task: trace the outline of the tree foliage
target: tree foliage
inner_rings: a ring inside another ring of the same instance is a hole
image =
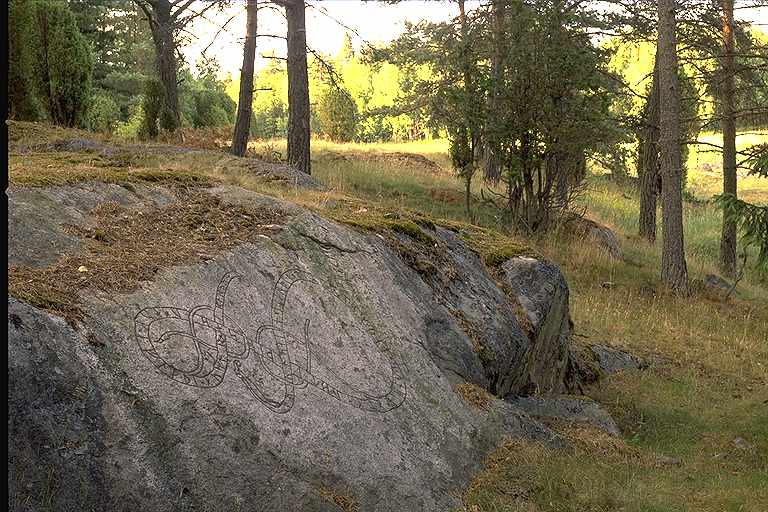
[[[9,80],[9,92],[12,114],[18,118],[36,120],[43,117],[55,123],[71,127],[80,125],[84,122],[92,92],[93,58],[88,44],[79,31],[75,17],[64,1],[54,0],[14,0],[10,11],[20,23],[11,34],[11,67],[14,71]]]
[[[319,131],[331,140],[338,142],[348,142],[355,139],[357,122],[357,105],[347,90],[332,85],[327,87],[321,96],[316,108],[316,118],[319,125]]]
[[[480,7],[470,14],[463,38],[457,23],[423,23],[408,26],[405,34],[377,56],[412,72],[416,77],[400,102],[411,110],[426,109],[430,122],[446,129],[450,135],[455,164],[465,168],[468,160],[487,163],[492,154],[498,171],[486,173],[492,184],[500,180],[502,184],[497,200],[510,224],[529,231],[545,229],[559,212],[568,206],[569,198],[584,177],[586,155],[615,140],[616,133],[609,121],[609,98],[613,89],[606,70],[607,53],[593,44],[585,30],[595,21],[580,3],[566,4],[535,0],[497,1],[492,8]],[[482,144],[471,140],[471,132],[481,133]]]
[[[716,195],[716,201],[723,209],[723,215],[737,224],[744,248],[752,246],[756,247],[758,252],[756,266],[761,275],[768,276],[768,205],[753,204],[737,198],[731,194]],[[749,174],[762,177],[768,179],[768,143],[754,148],[749,159],[750,169]]]
[[[37,42],[32,36],[34,28],[34,11],[29,0],[11,0],[9,6],[9,16],[12,21],[8,26],[8,40],[9,44],[8,53],[9,62],[8,77],[8,96],[9,114],[11,118],[34,121],[39,120],[45,117],[45,113],[36,90],[34,75],[35,69],[33,49]]]

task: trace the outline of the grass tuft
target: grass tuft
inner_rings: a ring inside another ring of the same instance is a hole
[[[467,403],[481,410],[486,411],[490,409],[493,397],[489,392],[474,383],[465,382],[456,385],[454,388],[455,392]]]
[[[359,512],[359,506],[357,500],[353,497],[337,493],[333,490],[326,487],[316,487],[316,493],[327,501],[336,505],[342,512]]]

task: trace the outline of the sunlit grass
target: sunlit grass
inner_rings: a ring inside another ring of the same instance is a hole
[[[722,146],[722,133],[704,132],[697,138],[703,144],[694,144],[689,146],[688,171],[688,187],[691,193],[702,199],[707,199],[722,192],[723,183],[722,172],[722,155],[720,149],[711,145]],[[739,196],[747,201],[768,204],[768,180],[761,178],[746,175],[746,169],[738,169],[738,190]],[[768,143],[768,130],[755,130],[737,134],[737,152],[741,152],[755,145]],[[738,155],[738,161],[743,160],[744,156]]]

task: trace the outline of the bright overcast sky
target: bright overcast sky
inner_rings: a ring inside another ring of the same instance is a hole
[[[309,4],[306,11],[307,41],[309,48],[327,54],[335,54],[340,49],[345,33],[349,31],[356,49],[361,46],[362,40],[355,33],[359,33],[369,43],[388,42],[403,31],[405,21],[416,22],[423,19],[435,21],[447,20],[459,14],[456,2],[408,0],[398,5],[390,5],[377,2],[366,2],[355,0],[326,0]],[[207,20],[196,21],[189,31],[198,38],[182,49],[188,61],[193,67],[204,48],[211,44],[205,55],[216,57],[223,74],[231,73],[233,77],[238,75],[242,62],[242,39],[244,35],[246,18],[244,0],[240,0],[223,12],[207,12]],[[278,11],[270,9],[260,9],[258,20],[258,34],[285,35],[285,19]],[[257,43],[257,68],[264,66],[268,61],[258,56],[273,51],[278,55],[285,56],[285,40],[260,37]],[[219,28],[232,18],[221,33]],[[468,6],[479,3],[467,1]]]
[[[341,46],[344,35],[348,26],[356,49],[360,47],[362,41],[354,32],[359,33],[367,41],[373,43],[390,41],[403,31],[405,21],[416,22],[423,19],[434,21],[447,20],[459,14],[456,2],[439,1],[407,0],[395,5],[391,5],[373,1],[365,2],[358,0],[326,0],[312,2],[306,10],[307,41],[310,48],[326,54],[335,54]],[[188,30],[198,38],[183,49],[187,62],[194,67],[202,50],[211,44],[205,55],[216,57],[224,75],[238,76],[242,61],[242,41],[245,29],[245,0],[235,0],[234,5],[223,12],[208,11],[206,20],[197,20]],[[270,9],[260,9],[258,21],[259,34],[285,35],[285,20],[278,11]],[[278,55],[285,55],[285,40],[259,37],[257,44],[257,68],[263,67],[268,61],[258,56],[273,51]],[[768,30],[768,8],[738,11],[738,17],[762,25],[763,30]],[[475,7],[480,1],[467,0],[468,9]],[[193,8],[200,9],[201,2]],[[220,31],[220,27],[225,24],[225,29]]]

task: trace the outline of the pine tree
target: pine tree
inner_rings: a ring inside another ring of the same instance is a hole
[[[74,16],[66,3],[54,0],[14,0],[10,7],[14,21],[9,35],[10,53],[9,97],[11,105],[11,115],[20,119],[37,120],[41,118],[47,118],[54,123],[71,127],[82,124],[91,98],[93,61],[89,46],[80,33]]]
[[[659,34],[658,66],[660,95],[660,171],[662,178],[662,209],[663,239],[661,277],[663,282],[676,294],[685,295],[689,293],[689,286],[684,246],[681,176],[682,170],[678,62],[676,43],[676,13],[675,0],[658,0]]]
[[[735,67],[734,26],[734,5],[733,0],[723,0],[723,40],[724,52],[722,70],[723,75],[721,90],[723,149],[723,193],[737,198],[736,126],[735,105]],[[736,222],[724,214],[722,229],[720,249],[720,265],[724,274],[733,277],[736,272]]]
[[[357,121],[357,107],[349,92],[335,85],[329,85],[323,93],[316,108],[316,114],[321,133],[338,142],[349,142],[355,138]]]
[[[247,149],[251,121],[253,114],[254,62],[256,47],[257,25],[257,15],[258,7],[257,0],[248,0],[247,7],[246,35],[243,53],[243,64],[241,70],[239,95],[237,111],[237,118],[234,130],[231,152],[237,156],[244,156]]]
[[[8,73],[8,95],[9,117],[13,119],[36,121],[46,116],[37,93],[34,78],[35,69],[34,60],[34,49],[37,43],[32,36],[34,32],[34,14],[32,6],[33,0],[11,0],[9,6],[8,40],[9,44],[8,51],[9,64]]]
[[[289,110],[287,146],[287,157],[289,165],[307,174],[311,174],[310,151],[310,111],[307,60],[305,10],[304,0],[284,0],[287,20],[288,86],[288,106]]]

